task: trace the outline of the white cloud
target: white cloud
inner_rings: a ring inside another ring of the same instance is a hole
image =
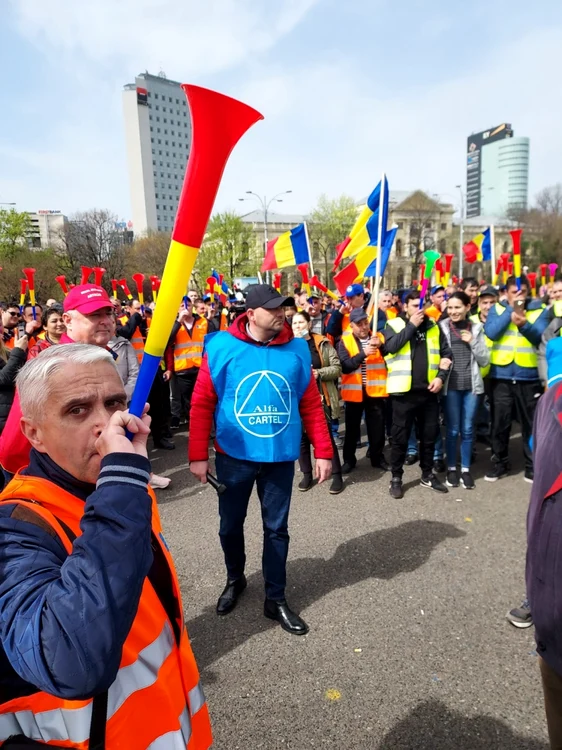
[[[43,48],[77,58],[82,56],[104,69],[118,62],[121,67],[136,71],[146,69],[155,71],[163,67],[185,78],[214,72],[230,67],[257,53],[268,50],[282,37],[290,32],[319,0],[277,0],[273,3],[254,0],[96,0],[95,4],[86,4],[69,0],[12,0],[21,33]]]

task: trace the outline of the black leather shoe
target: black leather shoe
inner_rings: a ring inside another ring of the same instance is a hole
[[[419,456],[417,452],[412,454],[407,454],[406,458],[404,462],[406,466],[410,466],[415,464],[419,460]]]
[[[247,586],[247,582],[245,576],[242,576],[241,578],[234,581],[228,579],[226,585],[218,600],[216,608],[217,614],[222,616],[228,614],[234,609],[241,594]]]
[[[176,446],[172,441],[165,437],[163,437],[159,440],[154,442],[154,447],[158,449],[169,450],[174,450]]]
[[[371,464],[373,468],[378,468],[385,472],[389,471],[390,470],[390,466],[383,455],[378,461],[374,462]]]
[[[277,601],[266,599],[264,606],[264,614],[267,618],[278,621],[283,629],[292,634],[299,635],[304,635],[309,632],[309,628],[302,618],[301,618],[291,610],[285,600]]]
[[[342,466],[342,474],[349,474],[355,467],[355,463],[352,464],[348,462],[344,462]]]

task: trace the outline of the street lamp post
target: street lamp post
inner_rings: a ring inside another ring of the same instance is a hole
[[[268,215],[269,206],[275,201],[278,202],[283,202],[280,196],[292,193],[292,190],[283,191],[277,194],[268,201],[266,196],[262,197],[253,191],[247,190],[246,194],[252,196],[257,199],[261,206],[264,217],[264,256],[267,251],[268,235],[267,231]],[[269,271],[266,271],[266,277],[267,283],[269,283],[270,277]],[[248,198],[238,198],[241,201],[252,200]]]
[[[459,260],[459,278],[463,278],[463,251],[464,229],[464,214],[465,208],[464,199],[464,195],[461,184],[455,187],[459,189],[461,200],[460,230],[460,237]]]

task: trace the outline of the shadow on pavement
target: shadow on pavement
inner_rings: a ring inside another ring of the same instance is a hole
[[[465,533],[451,524],[425,520],[414,520],[392,528],[377,530],[345,542],[338,546],[333,557],[327,560],[320,558],[302,558],[288,561],[287,569],[289,603],[299,612],[333,591],[372,578],[387,580],[402,573],[414,571],[425,563],[436,546],[447,540],[463,537]],[[278,625],[263,616],[263,581],[261,572],[254,572],[248,579],[248,588],[234,611],[226,617],[218,618],[214,607],[207,607],[204,612],[187,623],[187,629],[201,671],[255,635]]]
[[[549,745],[537,740],[514,734],[507,724],[494,718],[486,716],[467,717],[451,710],[440,701],[427,701],[420,704],[394,727],[377,747],[378,750],[549,750]]]

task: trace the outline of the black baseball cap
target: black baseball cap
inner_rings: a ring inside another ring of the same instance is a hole
[[[478,294],[479,298],[486,296],[489,296],[498,297],[498,292],[495,287],[494,287],[490,285],[482,286]]]
[[[284,297],[272,286],[268,284],[257,284],[248,286],[246,292],[246,310],[259,308],[270,309],[275,309],[282,306],[295,306],[295,302],[293,297]]]
[[[350,321],[355,323],[359,323],[363,320],[368,319],[368,315],[363,308],[356,308],[351,311],[350,316]]]

